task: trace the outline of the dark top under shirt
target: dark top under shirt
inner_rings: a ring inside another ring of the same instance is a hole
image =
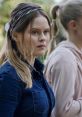
[[[34,64],[36,71],[34,69],[32,72],[32,80],[33,84],[32,88],[26,88],[24,83],[17,74],[16,71],[13,66],[10,65],[9,62],[5,62],[5,64],[0,67],[0,117],[50,117],[51,112],[54,106],[55,102],[53,93],[49,85],[45,79],[43,75],[43,64],[41,64],[39,60],[36,60]]]

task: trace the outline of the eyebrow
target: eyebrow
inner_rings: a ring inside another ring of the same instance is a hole
[[[39,28],[33,27],[30,29],[35,30],[39,30]],[[50,26],[49,28],[45,28],[44,30],[50,30]]]

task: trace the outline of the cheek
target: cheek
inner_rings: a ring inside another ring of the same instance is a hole
[[[30,52],[34,52],[36,49],[37,41],[35,40],[31,37],[32,38],[28,38],[27,41],[25,38],[24,47],[26,51],[27,53],[27,51]]]
[[[48,35],[46,40],[47,44],[51,41],[51,37],[52,36]]]
[[[37,45],[37,41],[36,40],[32,40],[31,43],[31,49],[34,50],[35,50]]]

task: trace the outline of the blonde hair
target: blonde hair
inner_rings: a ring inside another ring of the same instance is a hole
[[[52,11],[52,15],[55,20],[57,17],[59,17],[61,23],[66,30],[68,30],[67,24],[72,20],[78,21],[78,20],[82,15],[82,0],[68,0],[66,1],[62,1],[61,4],[59,4],[53,7]]]
[[[0,51],[0,66],[3,62],[4,61],[6,60],[6,50],[7,42],[8,41],[4,40],[3,46]]]
[[[5,42],[2,49],[0,53],[0,64],[3,64],[6,60],[10,60],[9,61],[12,66],[14,66],[14,68],[15,68],[17,73],[23,82],[24,81],[27,85],[27,87],[32,87],[32,85],[31,72],[28,66],[26,65],[28,64],[26,64],[22,61],[21,60],[17,55],[15,50],[12,48],[11,42],[8,38],[7,42]]]
[[[21,3],[19,4],[18,4],[16,8],[11,12],[10,22],[9,23],[9,27],[7,31],[7,42],[5,47],[7,48],[3,48],[3,52],[2,50],[0,57],[1,59],[0,64],[4,63],[5,60],[8,59],[12,65],[13,65],[21,79],[22,80],[27,84],[27,87],[32,87],[31,68],[33,67],[27,62],[31,62],[32,58],[32,48],[30,48],[30,52],[28,52],[28,55],[24,55],[25,54],[23,49],[25,49],[21,47],[23,47],[22,41],[23,41],[22,39],[20,40],[21,44],[18,44],[15,39],[14,41],[13,32],[22,33],[23,35],[25,31],[29,24],[31,24],[34,19],[35,18],[39,16],[40,15],[44,16],[47,20],[50,27],[50,22],[49,18],[42,8],[40,6],[33,3]],[[27,56],[27,58],[25,57]],[[29,60],[28,58],[29,56]],[[30,43],[31,45],[31,42]]]

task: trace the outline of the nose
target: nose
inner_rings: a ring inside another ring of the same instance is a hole
[[[42,32],[39,37],[39,41],[45,41],[46,39],[46,37],[44,33]]]

